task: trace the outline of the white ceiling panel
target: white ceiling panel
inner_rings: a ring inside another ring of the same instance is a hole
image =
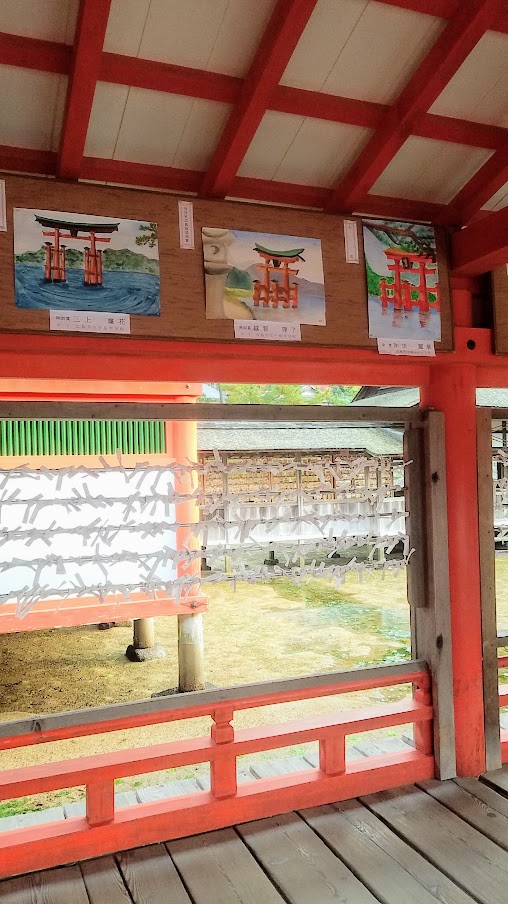
[[[55,150],[58,142],[62,111],[62,98],[65,99],[66,77],[52,73],[46,73],[7,66],[0,66],[0,95],[2,99],[2,115],[0,121],[0,144],[44,150]]]
[[[333,187],[337,180],[347,170],[370,136],[372,130],[308,118],[303,123],[281,162],[274,176],[275,180],[303,184],[308,184],[319,187]]]
[[[264,116],[249,147],[238,171],[239,176],[272,180],[282,160],[306,118],[289,114],[285,114],[268,111]]]
[[[115,159],[165,166],[204,169],[215,148],[230,110],[229,105],[164,93],[130,88],[113,154]]]
[[[379,3],[374,0],[320,0],[282,79],[284,84],[339,95],[390,104],[400,92],[438,36],[444,24],[440,19]]]
[[[173,0],[113,0],[104,49],[113,52],[234,75],[243,76],[248,69],[275,4],[274,0]]]
[[[88,156],[111,159],[114,155],[117,140],[130,88],[120,85],[114,85],[109,83],[97,82],[87,135],[84,154]]]
[[[64,43],[72,43],[75,32],[79,4],[79,0],[24,0],[1,0],[0,5],[0,30],[7,33],[32,37]]]
[[[405,143],[372,188],[371,193],[439,203],[448,203],[489,157],[492,152],[477,148],[416,137],[411,137]]]
[[[231,106],[227,104],[221,104],[205,100],[195,100],[175,153],[172,163],[173,167],[202,171],[206,169],[218,143],[231,111]]]
[[[500,33],[487,32],[467,58],[431,108],[431,112],[480,122],[508,127],[508,36]]]
[[[494,196],[490,199],[488,203],[484,205],[484,209],[492,211],[500,210],[508,205],[508,181],[502,188],[498,190]]]
[[[342,172],[348,167],[371,134],[370,130],[342,124],[267,111],[260,125],[238,172],[239,176],[281,181],[325,187],[333,185]]]

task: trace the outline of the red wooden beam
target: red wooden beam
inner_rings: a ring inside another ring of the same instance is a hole
[[[10,146],[0,145],[0,169],[6,172],[25,173],[53,176],[56,172],[56,165],[57,157],[56,153],[49,151],[35,149],[21,148]]]
[[[354,209],[370,189],[410,135],[418,118],[426,112],[491,24],[499,0],[471,0],[466,4],[461,4],[456,14],[445,28],[404,89],[380,128],[374,134],[351,168],[339,182],[334,191],[329,206],[329,210],[347,210]]]
[[[72,49],[70,45],[0,32],[0,64],[63,74],[68,74],[71,65]]]
[[[81,165],[95,90],[99,74],[104,41],[109,15],[111,0],[81,0],[73,55],[72,68],[69,80],[66,105],[58,158],[57,170],[59,177],[67,179],[79,179]]]
[[[438,218],[438,222],[448,225],[466,225],[508,180],[508,140],[502,149],[496,151],[476,173],[444,209]]]
[[[157,61],[134,58],[124,55],[105,52],[102,56],[100,67],[99,80],[151,90],[207,99],[233,104],[238,101],[242,85],[242,79],[233,76],[165,63]]]
[[[464,275],[475,275],[487,272],[498,266],[508,264],[508,206],[499,211],[492,213],[487,217],[455,233],[452,238],[452,270],[455,274]]]
[[[274,90],[281,78],[318,0],[278,0],[247,75],[243,83],[239,100],[224,130],[201,187],[201,193],[206,196],[222,197],[226,195],[267,108]]]

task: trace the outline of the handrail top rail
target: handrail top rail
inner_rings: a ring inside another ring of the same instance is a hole
[[[348,406],[239,404],[155,402],[134,401],[122,402],[21,401],[0,401],[0,420],[117,420],[206,421],[317,422],[344,423],[352,425],[356,423],[417,424],[424,421],[426,410],[418,407],[398,408],[367,406]]]
[[[232,686],[218,689],[198,691],[148,698],[137,701],[43,715],[14,721],[0,722],[0,739],[46,733],[76,726],[87,726],[145,716],[189,710],[189,717],[205,715],[215,708],[233,703],[233,709],[244,709],[307,698],[316,695],[323,696],[412,682],[429,674],[428,664],[423,660],[412,660],[388,665],[375,665],[368,668],[315,674],[307,676]]]

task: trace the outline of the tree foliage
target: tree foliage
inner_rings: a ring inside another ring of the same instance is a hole
[[[344,386],[340,385],[324,386],[317,386],[286,384],[210,384],[219,391],[219,397],[221,402],[233,404],[260,404],[297,405],[305,404],[322,405],[345,405],[350,403],[360,388],[356,386]]]
[[[156,244],[158,235],[157,228],[157,223],[151,222],[146,224],[142,223],[139,226],[139,231],[145,234],[136,236],[135,241],[137,245],[148,245],[149,248],[153,248]]]

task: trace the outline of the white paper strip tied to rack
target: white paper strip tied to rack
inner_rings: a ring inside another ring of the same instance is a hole
[[[96,595],[103,602],[109,594],[156,593],[162,590],[180,602],[201,583],[239,580],[253,583],[284,574],[296,583],[313,578],[331,580],[337,587],[352,570],[361,577],[372,571],[398,571],[412,555],[405,529],[404,500],[391,478],[387,479],[386,461],[361,457],[349,463],[348,479],[324,461],[304,464],[286,455],[282,464],[253,459],[227,466],[216,452],[211,465],[189,462],[156,466],[142,463],[134,467],[111,466],[102,459],[100,468],[72,467],[54,470],[24,466],[0,474],[0,602],[15,601],[20,618],[40,600]],[[175,491],[175,477],[182,473],[193,473],[195,485],[205,474],[238,475],[266,475],[267,482],[280,475],[295,485],[281,490],[258,487],[255,491],[257,502],[245,503],[246,491],[205,494],[199,485],[191,494],[180,494]],[[207,557],[213,569],[210,573],[178,576],[178,563],[189,563]],[[191,499],[196,503],[196,521],[177,522],[177,504]],[[276,565],[252,561],[252,552],[278,549]],[[376,474],[377,487],[358,487],[357,476],[366,469]],[[303,473],[317,478],[311,491],[302,487]],[[369,555],[355,556],[355,548],[369,546]],[[186,539],[181,549],[176,548],[180,527]],[[398,558],[385,559],[398,546]]]

